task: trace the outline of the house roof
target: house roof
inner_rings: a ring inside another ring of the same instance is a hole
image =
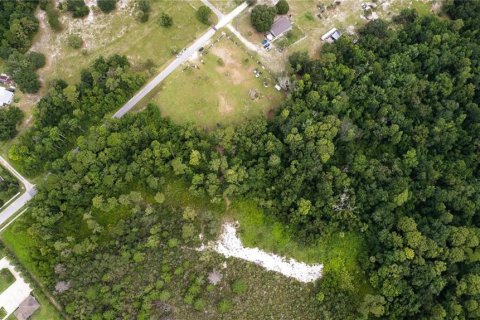
[[[273,24],[271,28],[270,33],[275,37],[277,37],[287,31],[291,29],[292,25],[291,21],[290,20],[287,16],[282,16],[276,20]]]
[[[27,320],[40,306],[36,299],[30,295],[19,305],[18,309],[14,312],[15,316],[18,320]]]
[[[337,29],[336,31],[331,34],[331,38],[334,40],[338,40],[340,38],[341,34]]]
[[[0,87],[0,107],[6,105],[10,105],[13,100],[14,93],[5,89],[6,88]]]

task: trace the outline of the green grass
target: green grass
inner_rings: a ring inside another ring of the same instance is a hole
[[[185,66],[178,69],[168,77],[154,95],[144,100],[136,108],[142,108],[146,103],[151,101],[158,105],[163,114],[178,123],[184,123],[191,122],[203,128],[209,129],[218,124],[233,124],[238,123],[246,119],[265,114],[270,110],[278,105],[284,96],[274,89],[275,81],[268,71],[260,68],[256,63],[256,58],[247,53],[244,48],[225,37],[223,37],[196,62],[192,62],[190,67]],[[255,90],[260,97],[254,101],[250,96],[250,90]],[[259,78],[255,78],[253,71],[256,67],[263,73]],[[269,87],[264,87],[265,81]],[[199,69],[193,66],[197,65]],[[200,60],[204,61],[203,65]]]
[[[101,55],[125,54],[136,68],[141,69],[144,62],[151,59],[155,65],[154,70],[159,68],[175,55],[173,51],[182,49],[209,27],[200,23],[195,16],[195,8],[200,6],[201,1],[151,1],[151,11],[149,20],[143,24],[136,21],[130,9],[119,9],[107,15],[100,14],[95,16],[95,20],[91,23],[78,24],[78,20],[67,17],[62,33],[53,33],[49,28],[41,30],[35,39],[34,48],[45,53],[47,57],[55,57],[51,65],[39,71],[48,80],[59,78],[75,83],[79,78],[81,69],[88,67],[93,60]],[[71,33],[80,35],[84,41],[83,49],[76,50],[69,47],[66,43],[66,39]],[[168,13],[173,19],[173,26],[169,28],[162,28],[157,22],[162,11]]]
[[[33,294],[37,300],[40,304],[40,308],[36,311],[34,313],[30,318],[30,320],[59,320],[63,319],[63,318],[58,311],[41,291],[34,289]]]
[[[6,268],[0,270],[0,293],[1,293],[9,287],[9,286],[15,282],[15,278],[11,272]]]
[[[275,45],[279,47],[280,48],[284,49],[294,44],[305,36],[305,33],[300,29],[298,25],[294,24],[289,32],[276,41]]]

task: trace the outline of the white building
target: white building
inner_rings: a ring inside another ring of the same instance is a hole
[[[8,90],[3,87],[0,87],[0,107],[6,106],[10,105],[13,101],[14,93]]]

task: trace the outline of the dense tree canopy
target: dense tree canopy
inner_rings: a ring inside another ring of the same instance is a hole
[[[14,137],[17,133],[17,125],[22,121],[23,117],[23,113],[19,108],[12,106],[8,107],[0,108],[0,141],[10,139]]]
[[[277,14],[283,15],[287,13],[288,13],[289,9],[289,5],[287,1],[285,0],[280,0],[276,3],[275,7],[277,11]]]
[[[199,7],[196,14],[198,20],[203,23],[208,25],[209,23],[210,25],[210,18],[212,11],[210,8],[204,5],[203,5]]]
[[[251,22],[257,31],[261,32],[265,32],[269,31],[274,21],[277,11],[275,7],[271,7],[267,5],[258,5],[253,8],[251,15]]]
[[[294,231],[298,240],[309,243],[325,232],[354,232],[365,239],[367,254],[358,261],[363,269],[352,275],[341,266],[336,270],[326,270],[318,285],[316,319],[351,319],[380,317],[392,319],[475,319],[480,317],[480,267],[479,263],[480,241],[480,108],[480,46],[468,20],[480,15],[467,15],[463,22],[418,15],[415,11],[406,10],[390,24],[378,19],[361,28],[358,42],[345,35],[336,43],[324,45],[319,59],[312,60],[305,54],[297,54],[289,59],[298,77],[291,93],[272,120],[257,118],[236,127],[219,128],[204,134],[189,125],[179,126],[162,117],[156,107],[87,129],[127,98],[142,82],[128,72],[128,64],[124,58],[99,59],[76,87],[59,81],[39,104],[34,127],[10,151],[11,157],[32,172],[48,168],[49,173],[32,205],[33,222],[29,230],[37,247],[32,249],[32,254],[47,286],[57,294],[69,314],[78,319],[160,317],[152,307],[172,299],[171,291],[161,292],[171,277],[158,283],[155,271],[143,298],[134,285],[124,285],[133,275],[126,270],[152,256],[145,255],[147,248],[155,248],[168,259],[178,259],[169,249],[194,242],[202,224],[212,237],[219,228],[209,216],[203,224],[189,211],[181,224],[175,224],[175,209],[164,207],[163,188],[167,179],[179,179],[189,184],[191,193],[220,204],[226,199],[252,199]],[[219,302],[219,312],[229,312],[231,301]],[[368,286],[361,287],[355,284],[360,277],[368,278]],[[136,303],[124,303],[126,295]],[[188,297],[184,303],[193,303],[194,297]]]

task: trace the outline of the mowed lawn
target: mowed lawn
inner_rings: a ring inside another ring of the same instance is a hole
[[[223,37],[214,39],[214,44],[212,48],[206,48],[203,54],[180,67],[168,77],[150,98],[144,99],[137,108],[141,109],[147,102],[154,102],[161,110],[163,115],[178,123],[192,122],[205,129],[209,129],[218,124],[233,124],[255,116],[266,115],[282,101],[284,95],[275,89],[275,79],[267,70],[257,63],[257,59],[246,51],[241,45],[234,43],[234,38]],[[254,74],[255,68],[262,73],[257,79]]]
[[[187,45],[208,28],[196,19],[195,13],[201,2],[196,0],[186,1],[160,1],[150,1],[151,5],[150,18],[146,23],[140,23],[135,18],[133,6],[134,1],[128,1],[125,7],[118,7],[115,11],[109,14],[98,12],[84,19],[73,19],[68,13],[61,16],[64,30],[59,33],[54,33],[46,23],[44,13],[40,11],[37,15],[41,22],[41,28],[35,40],[32,50],[44,53],[49,60],[47,66],[39,71],[42,78],[47,81],[56,78],[61,78],[73,83],[79,79],[81,69],[88,67],[92,61],[101,55],[106,56],[116,54],[125,54],[137,69],[142,69],[148,59],[154,63],[152,74],[170,59],[174,57],[175,53]],[[83,38],[83,48],[75,50],[68,46],[67,39],[70,34],[77,34]],[[164,12],[168,14],[173,18],[173,26],[169,28],[161,27],[158,23],[159,17]]]

